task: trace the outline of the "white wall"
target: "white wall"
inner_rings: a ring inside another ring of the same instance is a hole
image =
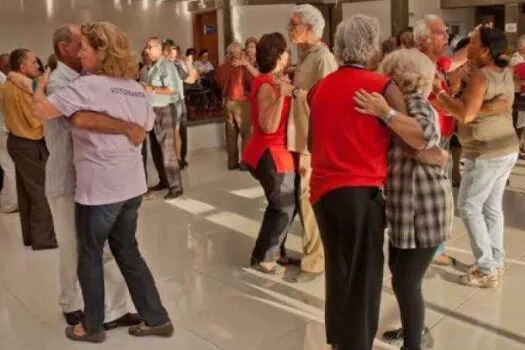
[[[264,34],[275,32],[280,32],[288,39],[287,26],[289,22],[290,16],[295,6],[294,4],[284,4],[282,5],[265,5],[235,6],[232,7],[232,27],[234,39],[242,43],[250,36],[254,36],[259,38]],[[296,60],[296,50],[292,46],[292,59]]]
[[[131,39],[137,52],[141,50],[147,37],[155,35],[173,38],[184,50],[192,45],[192,33],[191,16],[187,11],[187,3],[179,2],[170,2],[164,3],[153,0],[1,0],[0,5],[0,52],[8,52],[19,47],[26,47],[36,52],[41,58],[45,58],[52,53],[51,35],[55,28],[65,23],[80,23],[93,20],[103,20],[113,22],[127,32]]]
[[[360,13],[373,17],[377,17],[380,22],[381,26],[381,36],[384,40],[391,35],[391,0],[377,0],[375,1],[369,1],[346,3],[343,4],[343,19],[353,14]],[[414,0],[423,2],[430,1],[428,0]]]
[[[440,6],[441,0],[409,0],[409,25],[414,25],[414,23],[425,15],[430,14],[434,14],[443,18],[448,23],[460,25],[460,33],[464,35],[468,34],[473,28],[475,24],[475,12],[474,8],[468,8],[448,9],[442,10]]]

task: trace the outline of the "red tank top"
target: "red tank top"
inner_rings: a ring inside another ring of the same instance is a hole
[[[273,88],[273,77],[261,74],[253,81],[250,98],[251,106],[251,113],[253,129],[252,134],[246,147],[243,154],[243,162],[256,170],[260,159],[268,149],[275,164],[278,173],[294,171],[294,162],[292,154],[287,149],[286,134],[291,102],[289,97],[285,97],[279,126],[274,133],[266,133],[261,127],[259,121],[259,113],[257,95],[260,88],[263,84],[270,84]]]
[[[309,104],[311,109],[312,157],[311,202],[316,203],[327,193],[342,187],[382,187],[386,179],[388,166],[387,155],[390,139],[390,131],[379,119],[373,116],[359,113],[355,110],[354,94],[360,89],[370,92],[375,92],[383,94],[390,81],[388,77],[357,67],[349,66],[339,69],[319,82],[309,93]]]

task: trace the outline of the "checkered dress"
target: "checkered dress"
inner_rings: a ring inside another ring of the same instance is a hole
[[[389,170],[386,188],[386,213],[390,231],[390,239],[393,246],[402,249],[429,248],[437,246],[445,240],[449,234],[453,216],[453,202],[451,186],[444,171],[439,166],[425,165],[404,154],[400,140],[394,140],[389,151]],[[422,95],[417,93],[406,96],[405,101],[408,115],[415,118],[423,129],[425,138],[428,142],[427,148],[432,148],[440,143],[440,128],[437,113],[426,98]]]

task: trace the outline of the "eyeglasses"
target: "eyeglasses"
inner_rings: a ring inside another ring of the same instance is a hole
[[[299,23],[289,22],[286,29],[291,30],[295,29],[301,25],[303,24],[301,23]]]
[[[439,36],[447,36],[449,35],[447,29],[443,29],[445,30],[433,30],[432,33]]]

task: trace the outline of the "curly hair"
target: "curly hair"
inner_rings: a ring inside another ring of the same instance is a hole
[[[335,36],[334,54],[344,63],[349,63],[366,65],[371,57],[380,50],[380,34],[379,21],[375,18],[370,17],[362,14],[353,14],[340,23],[337,28]]]
[[[275,69],[278,62],[282,54],[286,52],[287,46],[286,40],[281,33],[275,32],[276,33],[267,34],[262,37],[258,43],[256,49],[256,61],[258,66],[261,73],[266,74],[271,72]]]
[[[427,97],[432,90],[433,82],[435,78],[436,67],[429,57],[414,48],[412,49],[400,49],[393,52],[386,56],[380,67],[380,72],[390,77],[396,82],[400,89],[405,95],[413,93],[420,93]]]
[[[245,48],[247,48],[250,44],[254,44],[255,46],[257,45],[259,40],[255,37],[251,36],[253,37],[248,37],[245,42]]]
[[[96,51],[100,61],[100,70],[96,73],[112,77],[128,79],[136,79],[139,75],[137,59],[132,50],[131,42],[126,34],[116,26],[108,22],[95,21],[84,24],[81,28],[82,35],[87,41],[92,48]]]

